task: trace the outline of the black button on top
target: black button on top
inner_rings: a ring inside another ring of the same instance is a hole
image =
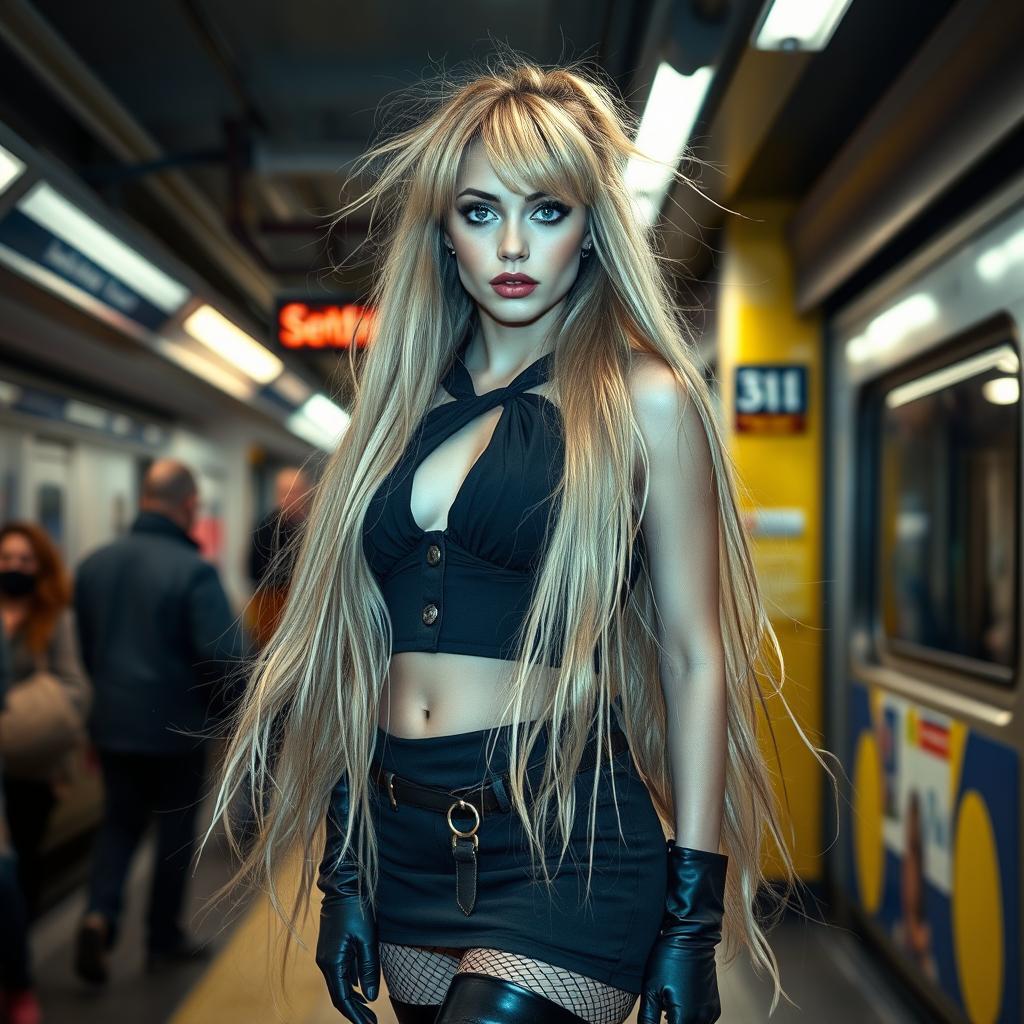
[[[421,615],[423,623],[430,626],[435,622],[438,616],[438,609],[436,605],[432,603],[428,603],[423,607]]]
[[[426,554],[427,563],[433,566],[437,565],[441,559],[441,550],[439,546],[435,544],[431,544],[428,548]]]

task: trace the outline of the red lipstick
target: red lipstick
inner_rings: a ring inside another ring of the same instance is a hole
[[[490,282],[495,291],[504,298],[518,298],[527,296],[533,291],[538,282],[528,275],[520,273],[503,273],[493,278]]]

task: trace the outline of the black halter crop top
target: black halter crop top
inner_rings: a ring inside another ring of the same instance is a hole
[[[510,660],[517,658],[517,633],[528,608],[543,553],[545,528],[554,506],[552,493],[561,476],[564,452],[561,415],[557,405],[538,393],[528,391],[547,380],[552,356],[550,352],[525,368],[507,385],[478,395],[462,357],[469,340],[467,335],[442,379],[442,386],[454,399],[428,410],[395,468],[386,477],[369,504],[363,527],[364,551],[388,606],[392,627],[392,653],[407,651],[449,652]],[[456,431],[500,404],[504,408],[487,446],[471,467],[450,508],[445,530],[422,530],[410,510],[414,469]],[[634,586],[640,561],[632,560],[628,587]]]

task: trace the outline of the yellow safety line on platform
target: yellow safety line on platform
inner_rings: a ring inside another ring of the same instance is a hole
[[[314,889],[309,913],[298,929],[308,951],[293,943],[283,990],[280,981],[280,962],[283,952],[285,929],[265,896],[260,896],[236,928],[229,942],[171,1018],[168,1024],[271,1024],[334,1024],[345,1019],[330,1003],[323,978],[314,961],[319,905],[319,890]],[[298,879],[298,857],[292,857],[285,866],[278,881],[287,906]],[[393,1024],[395,1019],[385,992],[381,991],[377,1000],[371,1004],[380,1024]]]

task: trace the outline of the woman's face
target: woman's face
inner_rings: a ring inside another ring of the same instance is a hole
[[[13,532],[6,535],[0,542],[0,572],[17,571],[32,574],[37,573],[39,566],[32,547],[27,537],[17,532]]]
[[[585,208],[557,195],[510,193],[499,180],[487,158],[483,145],[478,141],[471,145],[456,184],[456,200],[446,219],[445,243],[454,249],[461,281],[469,295],[496,321],[508,324],[530,323],[552,308],[565,297],[578,276],[583,247],[591,244]],[[499,292],[492,281],[501,274],[525,275],[537,283],[531,286],[507,286]]]

